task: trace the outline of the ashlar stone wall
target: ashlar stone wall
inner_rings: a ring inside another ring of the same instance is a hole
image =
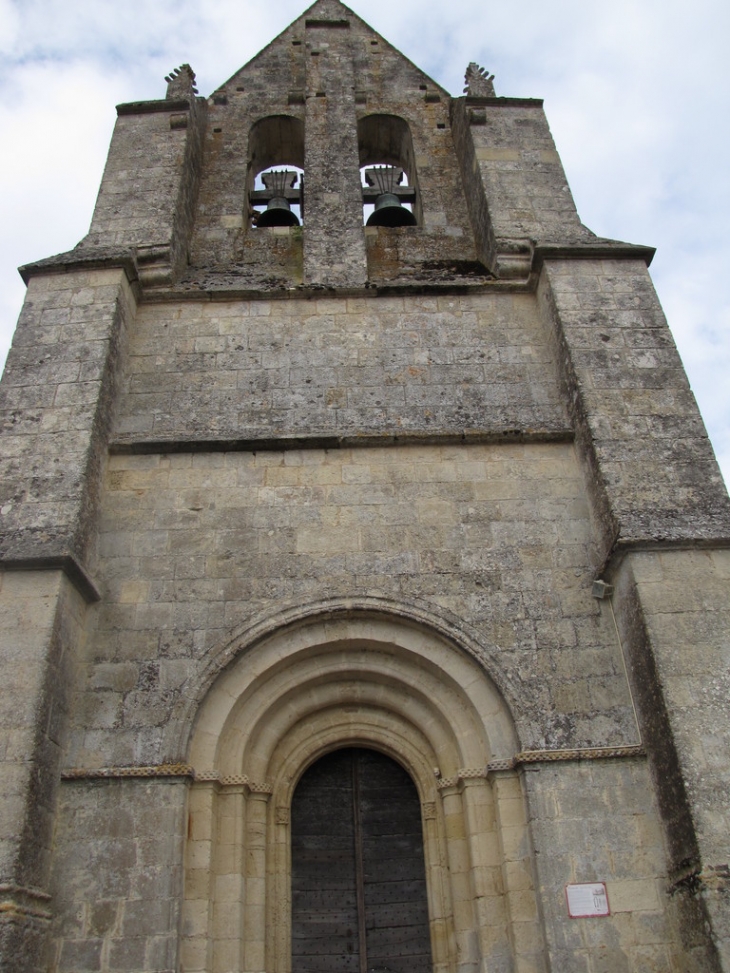
[[[483,293],[474,295],[260,301],[217,301],[143,305],[131,335],[115,437],[116,444],[139,448],[139,442],[236,442],[301,437],[308,442],[375,441],[411,434],[425,439],[440,435],[479,435],[483,437],[570,436],[565,407],[559,396],[557,373],[549,331],[538,315],[533,295]]]
[[[333,449],[128,456],[111,457],[94,574],[102,587],[102,601],[92,608],[94,630],[68,758],[69,766],[158,764],[185,756],[166,750],[166,729],[175,703],[207,653],[251,617],[273,605],[302,604],[357,592],[376,592],[395,602],[432,604],[477,631],[492,646],[490,663],[511,700],[523,747],[624,745],[636,743],[632,712],[613,624],[591,596],[592,531],[578,467],[571,444]]]

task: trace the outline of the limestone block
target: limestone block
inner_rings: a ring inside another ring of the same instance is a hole
[[[661,908],[656,883],[648,880],[638,880],[636,881],[616,881],[607,883],[607,891],[611,910],[616,913],[625,912],[659,912]]]

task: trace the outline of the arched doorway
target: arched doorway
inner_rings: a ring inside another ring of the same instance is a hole
[[[382,612],[355,612],[349,603],[343,618],[333,618],[331,610],[242,645],[201,702],[188,752],[196,776],[190,791],[181,961],[186,973],[261,973],[292,973],[292,805],[299,784],[321,758],[350,747],[386,755],[406,771],[417,792],[422,836],[432,973],[473,973],[511,963],[541,969],[543,946],[533,882],[531,840],[520,774],[514,769],[486,770],[491,761],[508,765],[518,743],[507,705],[483,667],[474,657],[431,628]],[[395,967],[367,959],[369,973]]]
[[[368,748],[344,748],[325,755],[308,768],[296,787],[291,806],[292,947],[292,973],[367,973],[374,970],[392,973],[431,973],[432,965],[420,800],[415,785],[406,771],[392,759]]]

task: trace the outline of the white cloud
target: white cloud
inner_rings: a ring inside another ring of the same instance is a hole
[[[10,0],[0,0],[0,52],[6,52],[12,49],[17,40],[20,29],[20,18],[18,10]]]
[[[523,0],[519,7],[491,0],[453,0],[449,3],[370,0],[353,4],[360,15],[456,96],[461,94],[465,65],[473,59],[495,72],[498,94],[542,97],[581,217],[598,234],[659,247],[652,272],[728,480],[730,475],[730,304],[723,283],[730,248],[725,228],[730,192],[726,118],[730,83],[725,50],[730,24],[730,8],[716,0],[697,0],[692,6],[678,0],[616,0],[611,4],[589,4],[582,0]],[[88,227],[118,102],[164,96],[164,74],[186,60],[196,69],[201,93],[209,94],[304,10],[305,2],[282,0],[274,6],[246,0],[156,0],[155,4],[128,3],[123,9],[113,0],[0,0],[0,50],[6,55],[0,77],[0,143],[4,146],[0,214],[0,354],[7,345],[24,290],[13,267],[73,246]]]

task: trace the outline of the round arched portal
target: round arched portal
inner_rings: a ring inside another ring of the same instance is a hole
[[[499,692],[477,661],[438,634],[396,618],[379,616],[313,620],[275,632],[253,646],[243,647],[210,688],[200,708],[192,735],[189,758],[197,777],[191,789],[182,964],[187,973],[220,973],[234,969],[251,973],[292,973],[291,812],[293,795],[306,770],[327,754],[347,748],[364,748],[392,758],[411,778],[420,808],[428,922],[433,970],[472,973],[510,955],[518,959],[521,941],[529,941],[531,952],[540,936],[535,909],[525,908],[525,899],[534,900],[531,851],[520,779],[514,770],[487,775],[487,764],[499,760],[507,764],[518,748],[510,715]]]

